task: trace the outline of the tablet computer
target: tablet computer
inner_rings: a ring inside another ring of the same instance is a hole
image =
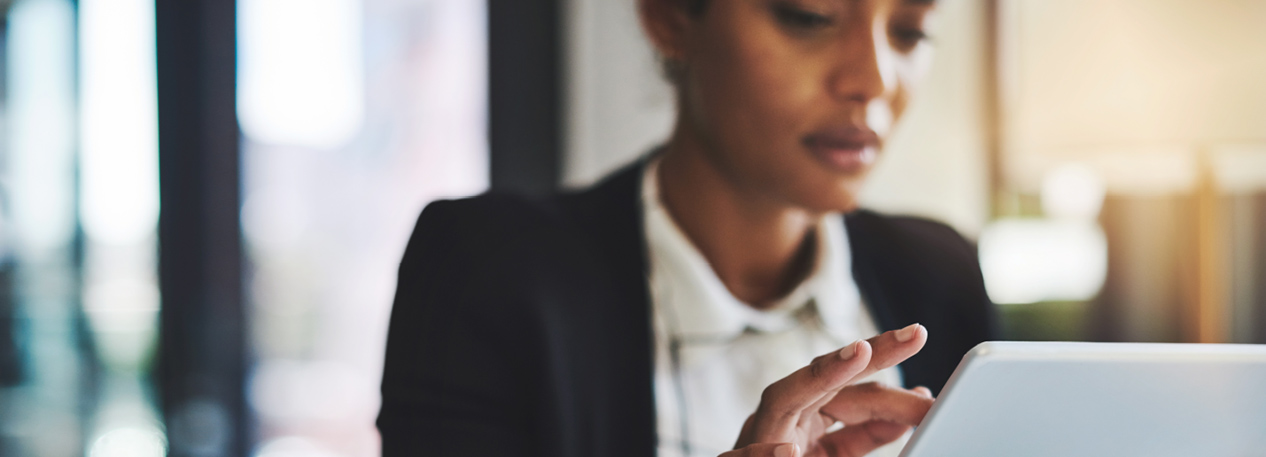
[[[964,357],[929,413],[902,452],[901,457],[991,457],[1148,456],[1152,457],[1185,456],[1266,457],[1266,345],[1208,345],[1184,344],[989,342],[977,346]]]

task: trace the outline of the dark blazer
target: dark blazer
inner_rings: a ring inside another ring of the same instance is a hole
[[[422,213],[401,262],[388,339],[382,388],[383,404],[378,420],[384,456],[560,456],[564,457],[653,456],[656,452],[656,420],[652,387],[653,345],[645,250],[640,207],[641,165],[624,169],[591,189],[538,200],[497,194],[430,204]],[[928,328],[930,337],[924,350],[901,365],[906,383],[939,391],[963,355],[976,344],[994,337],[995,316],[985,292],[974,247],[946,225],[920,219],[889,217],[860,210],[845,217],[853,255],[853,274],[880,329],[889,331],[918,321]]]

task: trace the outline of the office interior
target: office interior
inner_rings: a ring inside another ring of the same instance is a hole
[[[499,190],[538,194],[592,183],[663,142],[673,119],[673,96],[637,23],[633,0],[0,0],[0,456],[160,456],[345,457],[378,455],[378,385],[397,264],[419,211],[430,201]],[[864,207],[945,221],[977,244],[990,298],[997,303],[1006,339],[1266,344],[1266,63],[1266,2],[1253,0],[941,0],[929,77],[864,192]]]

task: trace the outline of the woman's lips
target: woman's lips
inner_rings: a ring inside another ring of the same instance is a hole
[[[836,171],[848,174],[856,174],[865,170],[875,162],[878,150],[878,137],[874,132],[867,129],[848,128],[818,131],[805,136],[802,141],[805,147],[821,162]]]

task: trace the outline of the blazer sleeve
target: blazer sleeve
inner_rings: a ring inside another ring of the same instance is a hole
[[[976,245],[963,237],[955,230],[943,224],[933,223],[929,227],[933,233],[929,238],[942,250],[942,257],[936,260],[938,274],[943,281],[936,295],[944,295],[944,313],[937,321],[938,326],[930,336],[935,339],[935,347],[925,348],[929,358],[928,363],[935,367],[933,379],[926,382],[937,396],[964,355],[974,347],[983,342],[1000,338],[999,321],[996,308],[987,294],[978,257]],[[933,345],[933,340],[929,340],[929,346]]]
[[[956,261],[949,263],[947,274],[954,279],[951,289],[959,299],[959,306],[955,307],[955,324],[965,336],[970,349],[981,342],[1000,339],[1000,325],[996,307],[987,294],[979,258],[977,245],[964,237],[952,228],[943,224],[937,224],[943,244],[955,251]]]
[[[382,388],[382,406],[377,420],[384,457],[481,455],[498,456],[535,455],[528,415],[530,398],[522,354],[515,354],[514,316],[496,308],[499,298],[487,292],[497,288],[488,257],[490,246],[477,226],[479,217],[472,218],[463,202],[434,202],[423,211],[401,261],[397,288],[389,325]]]

